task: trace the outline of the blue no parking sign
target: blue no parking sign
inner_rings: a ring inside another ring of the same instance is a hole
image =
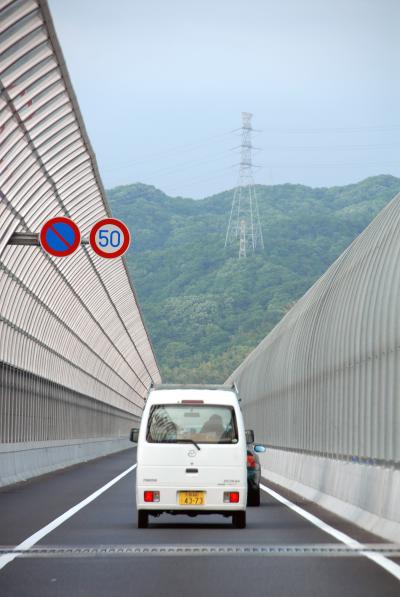
[[[46,222],[43,226],[40,232],[39,237],[42,248],[51,255],[61,257],[73,254],[79,246],[81,241],[80,231],[77,225],[71,220],[65,217],[55,217]]]

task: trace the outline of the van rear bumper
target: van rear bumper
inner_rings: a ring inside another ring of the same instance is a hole
[[[138,509],[148,510],[151,515],[151,511],[168,512],[179,514],[187,514],[192,515],[196,513],[218,513],[223,514],[224,512],[231,513],[234,511],[245,510],[247,499],[247,485],[239,487],[231,487],[227,486],[206,488],[202,487],[179,487],[151,486],[147,485],[143,486],[137,486],[136,491],[136,500]],[[205,504],[196,506],[179,505],[179,491],[205,491]],[[144,491],[160,491],[160,502],[144,502]],[[231,503],[224,503],[223,498],[224,492],[239,492],[239,502]]]
[[[164,513],[174,515],[187,515],[191,517],[201,516],[206,515],[221,515],[227,517],[231,517],[234,512],[235,512],[241,509],[237,508],[229,510],[199,510],[201,509],[193,510],[184,509],[182,510],[156,509],[139,508],[142,510],[146,510],[150,516],[156,517],[161,515]]]

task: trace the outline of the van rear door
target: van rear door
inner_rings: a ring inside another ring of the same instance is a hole
[[[213,404],[205,404],[200,401],[183,401],[179,404],[157,404],[152,406],[148,416],[146,428],[145,450],[141,451],[141,473],[143,477],[140,482],[144,484],[157,482],[157,485],[190,487],[209,486],[238,485],[243,484],[243,472],[245,468],[243,453],[243,439],[240,439],[235,408],[229,405]]]

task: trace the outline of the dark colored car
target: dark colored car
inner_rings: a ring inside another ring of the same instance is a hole
[[[258,455],[258,453],[264,452],[266,448],[263,445],[254,443],[254,432],[251,430],[246,430],[247,458],[247,475],[248,489],[247,506],[260,506],[260,489],[261,467]]]

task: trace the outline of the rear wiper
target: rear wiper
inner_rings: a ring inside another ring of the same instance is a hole
[[[167,440],[168,443],[191,443],[200,451],[201,449],[199,445],[193,440],[191,439],[170,439],[172,440]]]

